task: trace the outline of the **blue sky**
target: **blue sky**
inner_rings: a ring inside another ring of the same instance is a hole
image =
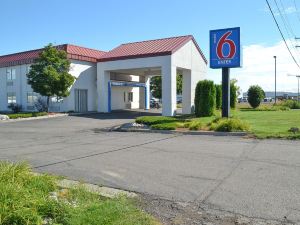
[[[237,26],[241,27],[241,38],[243,46],[252,54],[253,46],[262,46],[264,50],[280,45],[281,38],[267,8],[264,0],[233,0],[229,1],[219,0],[212,1],[190,0],[114,0],[107,1],[100,0],[0,0],[0,26],[2,31],[0,37],[0,55],[12,53],[41,47],[51,42],[57,44],[70,43],[103,50],[109,50],[122,43],[180,35],[193,34],[205,55],[209,58],[208,52],[209,46],[209,30]],[[282,0],[282,9],[288,17],[295,33],[300,34],[300,21],[292,0]],[[220,78],[219,71],[208,70],[208,78],[218,82]],[[231,74],[239,80],[238,73],[245,73],[240,69],[234,69]],[[249,79],[245,82],[241,80],[241,85],[244,90],[249,83]],[[288,87],[281,87],[287,89],[293,89],[292,84]],[[290,57],[285,63],[292,63]],[[270,0],[274,8],[274,0]],[[248,78],[252,77],[247,73]],[[279,15],[275,16],[280,19]]]

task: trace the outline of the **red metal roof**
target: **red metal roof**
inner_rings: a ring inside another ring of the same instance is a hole
[[[57,48],[61,49],[66,51],[69,59],[92,62],[101,62],[136,58],[151,57],[156,56],[171,55],[184,45],[189,41],[192,40],[205,62],[208,63],[205,57],[194,38],[191,34],[186,36],[183,36],[167,38],[146,41],[123,44],[116,48],[108,52],[67,44],[57,46]],[[43,49],[34,50],[23,52],[8,55],[0,56],[0,67],[5,67],[25,64],[29,64],[33,63]]]
[[[59,49],[64,50],[67,52],[69,60],[70,59],[85,61],[92,62],[97,62],[97,59],[102,58],[100,57],[106,53],[103,51],[96,50],[78,46],[67,44],[63,44],[65,45],[60,45],[56,47]],[[8,55],[0,56],[0,67],[5,67],[18,65],[27,64],[33,63],[43,49],[37,49],[35,50],[27,51]]]
[[[97,62],[97,59],[100,59],[106,52],[88,48],[67,44],[68,45],[65,45],[66,50],[70,59],[76,59],[80,60],[85,61]]]
[[[156,56],[170,55],[177,51],[180,48],[189,41],[192,40],[196,46],[203,59],[207,64],[207,60],[192,35],[186,35],[188,36],[183,36],[167,38],[153,40],[138,42],[123,44],[112,50],[103,55],[97,62],[101,62],[119,60],[137,58],[151,57]]]

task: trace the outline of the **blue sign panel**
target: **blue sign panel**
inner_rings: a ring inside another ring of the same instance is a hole
[[[217,68],[224,68],[224,67],[228,68],[241,67],[240,40],[240,27],[235,27],[237,28],[232,28],[216,30],[211,30],[210,33],[210,68],[216,69]]]

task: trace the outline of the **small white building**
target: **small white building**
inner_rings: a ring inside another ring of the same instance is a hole
[[[77,78],[70,91],[70,96],[62,99],[51,98],[51,110],[54,111],[66,112],[70,111],[81,112],[96,111],[101,112],[111,112],[112,110],[127,109],[149,109],[150,105],[150,78],[153,76],[162,76],[162,114],[168,116],[174,115],[176,110],[176,74],[179,73],[183,75],[183,90],[182,97],[183,113],[188,114],[192,112],[193,107],[195,87],[198,81],[205,78],[207,63],[206,59],[192,35],[168,38],[123,44],[108,52],[106,52],[67,44],[56,47],[66,51],[71,62],[71,66],[70,73]],[[23,111],[35,111],[34,104],[38,96],[27,83],[27,74],[31,65],[38,56],[42,49],[29,51],[17,53],[9,55],[0,56],[0,111],[8,111],[8,104],[13,103],[21,105]]]

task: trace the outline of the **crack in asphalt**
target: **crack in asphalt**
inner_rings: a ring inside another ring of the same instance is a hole
[[[82,156],[69,159],[55,162],[47,164],[36,166],[32,168],[36,169],[50,166],[64,163],[78,160],[92,157],[100,155],[102,155],[115,152],[126,150],[136,147],[142,146],[145,145],[162,141],[174,138],[181,136],[183,135],[181,134],[177,135],[174,135],[170,137],[159,139],[147,142],[146,142],[139,144],[129,146],[116,149],[99,153],[96,153]]]
[[[249,151],[253,151],[259,144],[259,142],[256,142],[254,146],[250,149],[244,149],[241,155],[238,157],[236,165],[232,168],[228,175],[227,175],[222,179],[220,181],[209,193],[201,202],[203,203],[207,203],[207,201],[215,192],[234,172],[241,164],[244,160],[246,153],[249,153]]]
[[[11,155],[11,156],[15,157],[24,156],[40,154],[45,153],[53,152],[57,151],[61,151],[63,149],[60,147],[56,147],[58,148],[53,148],[51,149],[32,152],[22,153]],[[69,144],[68,148],[69,147],[76,146],[83,146],[92,145],[96,143],[97,142],[92,142],[80,143],[82,144],[74,143],[76,144],[69,142],[57,142],[55,143],[49,143],[52,144],[58,144],[62,143]],[[115,139],[116,139],[120,140],[120,137],[112,137],[114,138],[109,138],[101,139],[101,141],[102,143],[107,141],[111,141]],[[39,145],[25,146],[28,147],[34,147],[48,145],[50,144],[41,144],[43,145]],[[129,136],[129,135],[127,136],[122,136],[121,138],[125,138]],[[2,152],[6,152],[8,151],[4,151]],[[95,149],[94,151],[91,152],[95,152]],[[17,146],[16,148],[18,148]]]
[[[180,177],[188,179],[197,179],[207,181],[216,181],[216,182],[220,181],[220,179],[216,179],[207,177],[196,176],[182,175],[177,175]]]

